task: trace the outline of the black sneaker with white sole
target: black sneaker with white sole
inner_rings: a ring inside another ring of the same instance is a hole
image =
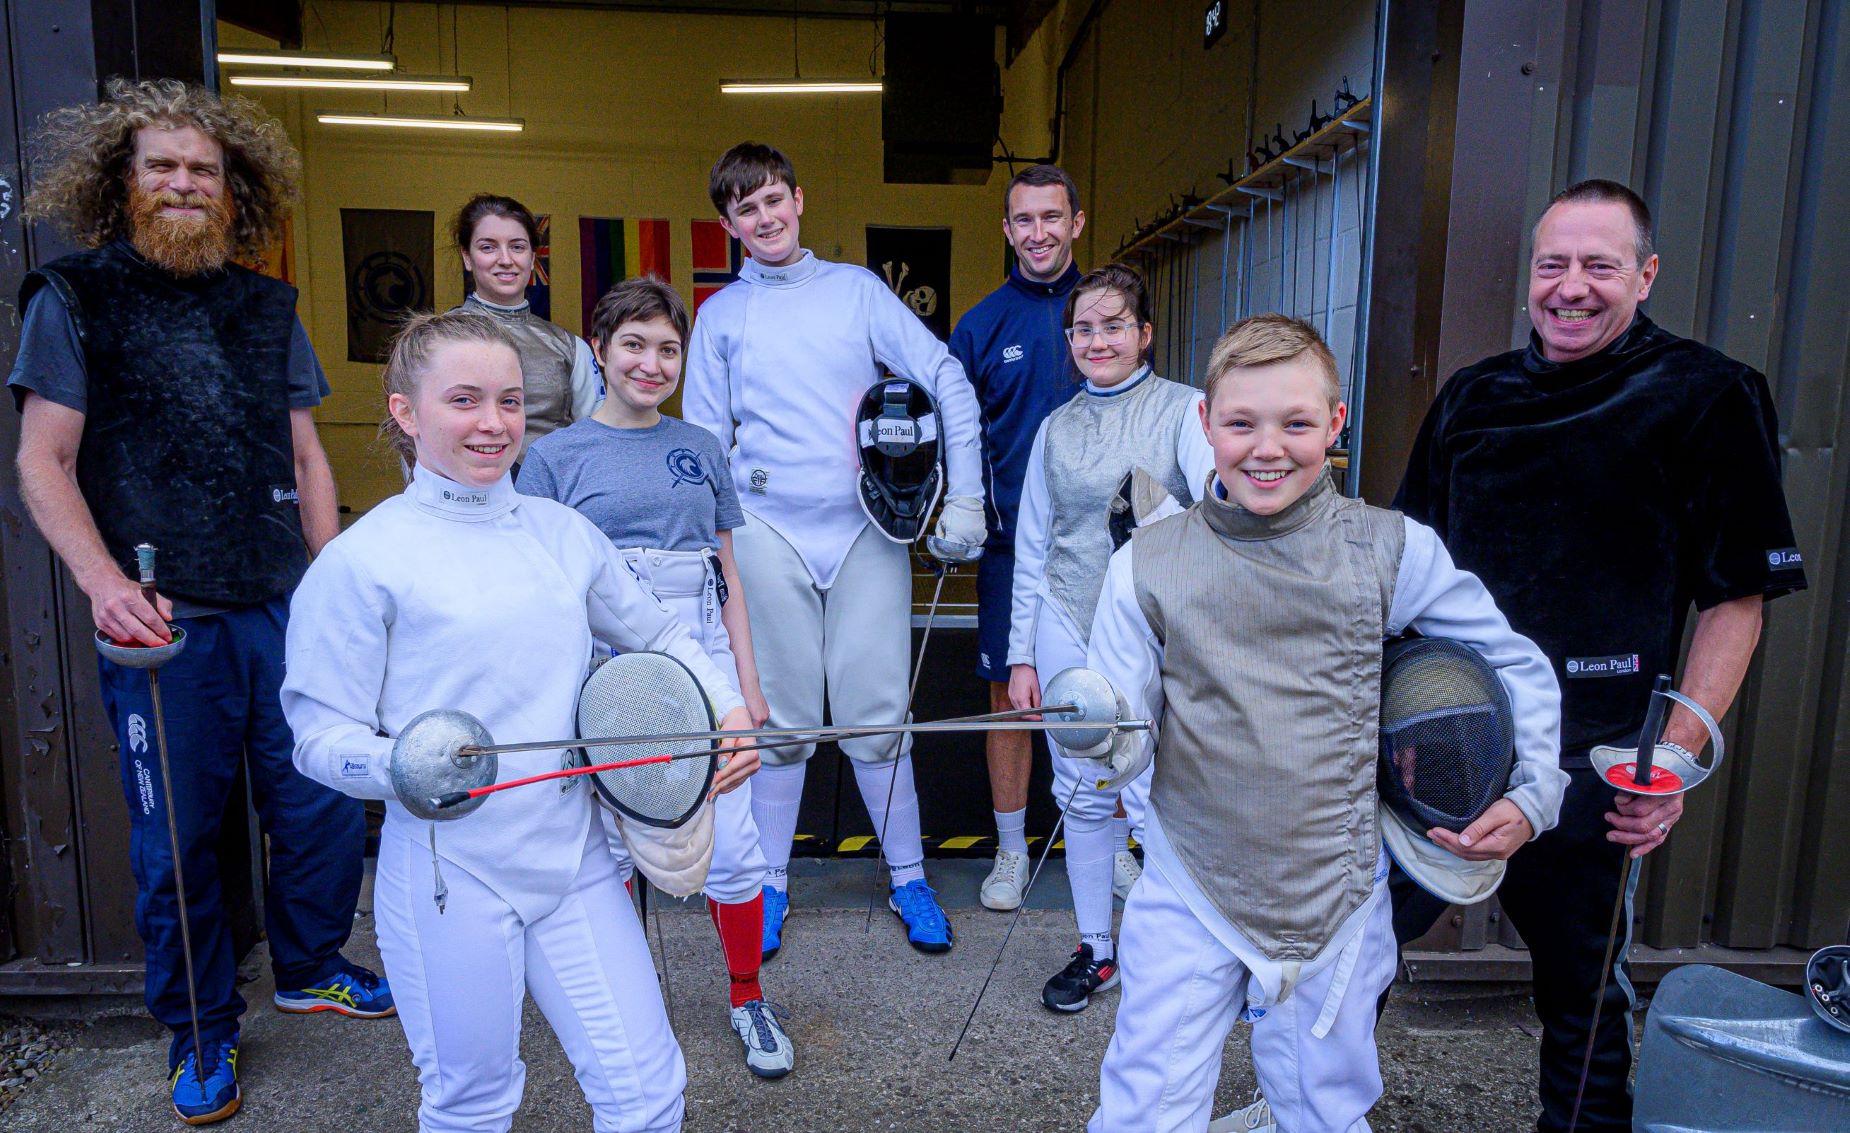
[[[1045,1006],[1056,1011],[1071,1013],[1085,1010],[1092,994],[1115,987],[1120,979],[1116,958],[1096,960],[1091,945],[1081,943],[1062,971],[1048,980],[1043,990],[1042,999]]]

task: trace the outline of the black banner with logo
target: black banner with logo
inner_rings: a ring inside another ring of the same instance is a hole
[[[866,229],[867,264],[926,325],[941,340],[948,341],[951,328],[950,276],[951,272],[951,229],[947,227],[898,227],[869,225]]]
[[[341,209],[347,296],[348,360],[376,363],[386,360],[392,338],[402,320],[410,313],[431,309],[434,302],[433,280],[434,214],[427,210]]]

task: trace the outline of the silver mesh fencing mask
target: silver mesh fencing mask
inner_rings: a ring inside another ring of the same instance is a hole
[[[1513,713],[1508,695],[1492,667],[1470,646],[1444,638],[1406,637],[1389,642],[1384,648],[1379,737],[1378,788],[1382,835],[1391,856],[1422,889],[1455,904],[1469,904],[1489,898],[1503,877],[1505,862],[1466,862],[1428,839],[1425,832],[1438,827],[1459,834],[1507,792],[1515,761]]]
[[[861,468],[857,491],[864,513],[887,538],[898,543],[914,543],[923,533],[943,487],[941,422],[935,400],[923,386],[903,378],[886,378],[870,387],[861,399],[856,415],[856,439]]]
[[[686,665],[664,653],[642,651],[614,656],[594,670],[582,689],[576,716],[579,737],[626,737],[711,731],[717,727],[706,693]],[[668,762],[598,772],[590,775],[597,795],[625,818],[656,827],[677,828],[693,816],[712,789],[717,753],[714,740],[694,740],[665,743],[589,746],[579,750],[584,766],[664,755],[687,756]]]

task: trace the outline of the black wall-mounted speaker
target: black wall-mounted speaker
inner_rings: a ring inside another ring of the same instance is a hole
[[[952,15],[890,13],[885,22],[886,69],[882,99],[882,130],[884,146],[884,180],[889,183],[983,184],[989,176],[993,143],[998,134],[1002,102],[999,69],[995,57],[995,23],[988,18]]]

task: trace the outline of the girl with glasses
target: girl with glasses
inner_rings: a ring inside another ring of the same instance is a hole
[[[1182,504],[1192,503],[1213,471],[1213,457],[1199,421],[1200,392],[1156,375],[1147,360],[1153,333],[1151,300],[1142,278],[1128,266],[1113,264],[1085,275],[1066,301],[1065,332],[1082,389],[1043,421],[1030,454],[1018,519],[1009,648],[1010,700],[1017,709],[1040,706],[1040,675],[1085,663],[1089,631],[1113,545],[1108,525],[1110,505],[1126,478],[1139,468]],[[1041,999],[1048,1008],[1068,1013],[1085,1009],[1092,993],[1116,986],[1118,971],[1111,929],[1115,843],[1112,820],[1121,800],[1091,787],[1096,765],[1068,758],[1051,736],[1057,805],[1066,806],[1066,858],[1080,940],[1067,965],[1046,983]],[[1147,772],[1122,793],[1134,825],[1139,821],[1149,785]]]

